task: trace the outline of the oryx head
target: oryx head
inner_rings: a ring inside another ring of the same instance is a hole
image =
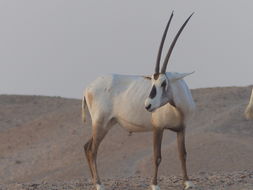
[[[160,62],[162,51],[163,46],[169,26],[171,22],[173,15],[173,11],[172,13],[164,31],[162,39],[160,44],[155,68],[155,72],[152,76],[151,81],[152,85],[150,93],[148,97],[145,101],[145,108],[149,111],[151,112],[167,103],[174,105],[172,87],[171,88],[171,83],[176,80],[182,79],[185,76],[179,77],[176,79],[168,79],[166,75],[166,69],[170,56],[178,38],[189,20],[193,14],[193,13],[190,15],[181,27],[172,42],[169,49],[164,61],[162,68],[160,73]]]

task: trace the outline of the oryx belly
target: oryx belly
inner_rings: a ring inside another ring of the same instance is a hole
[[[152,127],[151,122],[141,123],[137,120],[136,121],[128,120],[125,118],[118,117],[117,120],[120,125],[121,126],[127,130],[127,131],[132,132],[143,132],[152,131]],[[150,120],[150,117],[147,119]]]

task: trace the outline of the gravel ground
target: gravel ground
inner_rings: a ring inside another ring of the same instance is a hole
[[[253,190],[253,171],[236,171],[238,172],[222,173],[208,173],[202,172],[197,175],[191,176],[192,180],[196,186],[195,190]],[[0,185],[0,190],[94,190],[91,179],[77,179],[69,182],[62,182],[48,183],[44,181],[40,183],[13,184],[3,185],[5,184]],[[140,190],[149,189],[149,185],[150,179],[137,176],[132,176],[132,177],[117,179],[104,179],[103,182],[106,190]],[[182,190],[182,181],[180,177],[170,176],[161,176],[159,179],[159,183],[162,190]]]

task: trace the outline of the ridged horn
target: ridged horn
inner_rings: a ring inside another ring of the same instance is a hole
[[[167,54],[165,58],[163,66],[161,70],[161,73],[165,73],[166,71],[167,65],[172,52],[174,47],[176,43],[178,38],[186,25],[194,13],[192,13],[187,19],[181,27],[174,38],[172,43],[171,44]]]
[[[170,18],[167,24],[163,34],[162,39],[160,43],[159,49],[157,57],[155,70],[155,74],[159,73],[160,67],[160,61],[163,47],[164,43],[167,33],[169,27],[173,16],[174,11],[172,11]]]

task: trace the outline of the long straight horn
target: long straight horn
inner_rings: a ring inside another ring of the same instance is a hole
[[[191,17],[194,13],[192,13],[187,19],[181,27],[178,32],[174,38],[173,42],[171,44],[167,54],[165,58],[163,66],[161,70],[161,73],[165,73],[166,71],[167,65],[172,52],[174,47],[176,43],[178,38],[186,25],[190,19]]]
[[[172,19],[173,15],[173,10],[170,17],[170,18],[166,26],[165,30],[163,34],[162,39],[160,43],[159,49],[156,62],[155,73],[159,73],[160,67],[160,61],[163,47],[164,43],[167,33],[168,29]]]

